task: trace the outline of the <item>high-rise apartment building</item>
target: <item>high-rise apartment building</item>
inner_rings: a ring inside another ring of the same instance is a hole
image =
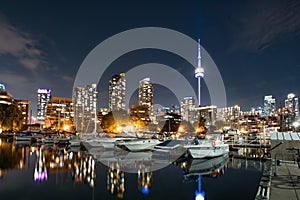
[[[182,119],[186,121],[191,122],[194,120],[194,115],[195,111],[194,113],[195,103],[195,98],[193,97],[185,97],[181,102],[181,113]]]
[[[28,100],[16,100],[17,105],[19,109],[21,112],[23,119],[22,124],[24,125],[28,125],[29,121],[30,114],[29,113],[29,107],[30,101]]]
[[[276,102],[275,98],[272,97],[272,95],[268,95],[264,97],[264,103],[263,112],[263,116],[273,116],[274,112],[275,114],[276,108]]]
[[[151,121],[153,121],[156,119],[154,115],[153,108],[153,84],[150,79],[151,78],[145,78],[139,82],[139,92],[138,96],[139,100],[139,105],[142,106],[146,106],[148,107],[148,111],[150,118]]]
[[[121,74],[117,74],[112,77],[109,82],[109,110],[112,111],[121,110],[125,110],[125,102],[126,104],[125,98],[126,84],[125,73],[119,73]]]
[[[92,133],[96,131],[97,127],[97,102],[98,98],[97,85],[95,84],[91,84],[84,87],[86,88],[80,87],[76,87],[73,95],[74,107],[74,121],[75,127],[77,132],[82,133]]]
[[[299,117],[299,112],[298,97],[295,96],[295,94],[291,93],[289,95],[288,93],[287,99],[285,101],[285,108],[286,108],[292,113],[294,113],[295,117]]]
[[[149,108],[153,106],[153,85],[149,78],[145,78],[139,82],[139,105],[147,105]]]
[[[51,90],[49,89],[45,89],[39,88],[37,92],[38,93],[37,106],[37,121],[43,122],[45,121],[47,105],[48,101],[50,101],[51,97]]]

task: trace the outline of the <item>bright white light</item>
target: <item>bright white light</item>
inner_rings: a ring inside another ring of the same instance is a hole
[[[201,193],[197,194],[197,195],[195,199],[196,200],[204,200],[204,195],[203,197],[202,193]]]
[[[296,127],[298,127],[300,124],[300,123],[296,121],[297,122],[293,122],[293,126]]]
[[[295,94],[291,93],[289,94],[288,95],[288,99],[293,99],[295,96]]]

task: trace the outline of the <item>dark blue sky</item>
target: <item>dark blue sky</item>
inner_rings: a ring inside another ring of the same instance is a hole
[[[53,95],[71,97],[74,78],[83,60],[92,49],[102,41],[115,34],[132,28],[152,26],[169,28],[183,33],[195,39],[201,36],[201,43],[213,59],[221,73],[226,89],[228,105],[239,104],[244,110],[262,104],[264,95],[273,94],[279,104],[289,92],[294,92],[298,97],[300,93],[299,79],[300,71],[300,1],[294,1],[155,1],[109,1],[105,2],[83,1],[26,1],[2,0],[0,8],[0,81],[6,84],[8,90],[18,99],[28,99],[32,101],[32,108],[35,109],[37,88],[43,87],[52,89]],[[124,55],[110,66],[111,71],[107,72],[108,78],[112,73],[123,71],[135,65],[153,61],[168,64],[179,70],[188,63],[164,52],[155,51],[151,52],[151,60],[148,52],[141,51],[134,54]],[[100,97],[100,106],[107,106],[107,80],[99,85]],[[192,67],[183,73],[187,78],[190,74],[191,83],[196,86]],[[170,98],[162,98],[160,104],[172,104],[176,102]],[[203,102],[208,104],[209,100],[206,95]],[[120,65],[125,68],[120,69]]]

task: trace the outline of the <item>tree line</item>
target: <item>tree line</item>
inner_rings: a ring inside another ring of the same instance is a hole
[[[23,117],[21,112],[16,104],[6,105],[8,104],[0,104],[0,128],[4,131],[18,131],[22,129],[23,123]]]

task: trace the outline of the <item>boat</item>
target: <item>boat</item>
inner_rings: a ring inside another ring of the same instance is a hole
[[[208,139],[209,138],[207,138],[203,140],[199,140],[195,137],[194,141],[191,143],[184,145],[184,146],[188,151],[192,158],[208,158],[217,157],[229,153],[229,145],[224,143],[221,135],[215,135]]]
[[[32,136],[32,132],[28,131],[30,132],[21,132],[17,133],[14,135],[14,139],[17,141],[28,141],[30,142],[32,138],[33,134]]]
[[[119,146],[123,146],[130,151],[142,151],[153,150],[155,146],[162,142],[156,139],[126,139],[128,140],[123,140],[115,141],[115,145],[121,147]]]
[[[58,139],[57,137],[55,141],[54,139],[54,143],[60,145],[65,145],[69,144],[70,139],[68,138],[62,137],[58,137]]]
[[[69,142],[70,142],[70,146],[73,147],[77,147],[81,146],[81,139],[80,139],[76,137],[72,138],[71,138]]]
[[[176,160],[180,157],[184,155],[186,153],[186,149],[183,146],[183,141],[181,140],[167,140],[155,146],[153,150],[152,158],[155,159],[161,160],[162,159],[168,160],[170,163]]]
[[[50,144],[54,143],[54,141],[53,137],[47,136],[46,135],[43,139],[44,144]]]

